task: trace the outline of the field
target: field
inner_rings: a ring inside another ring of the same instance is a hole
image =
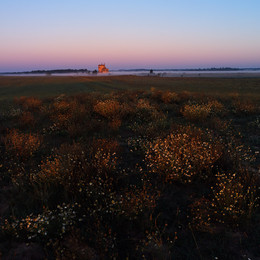
[[[70,259],[257,259],[260,254],[260,210],[259,206],[260,162],[259,156],[260,140],[260,79],[202,78],[169,78],[128,76],[98,77],[47,77],[0,77],[0,259]]]
[[[140,90],[140,89],[149,91],[153,87],[163,90],[178,92],[186,91],[203,93],[213,95],[224,96],[236,93],[245,97],[254,98],[260,98],[260,78],[205,78],[171,78],[128,76],[85,77],[67,77],[57,76],[31,77],[7,76],[9,77],[0,76],[0,100],[8,99],[12,99],[15,97],[23,96],[48,97],[63,94],[90,93],[94,92],[111,93],[112,91],[125,90]]]

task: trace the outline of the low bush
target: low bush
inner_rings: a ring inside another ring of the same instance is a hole
[[[195,104],[193,105],[186,105],[182,108],[181,112],[184,117],[190,121],[195,122],[202,122],[206,120],[206,118],[208,118],[211,112],[211,106],[210,106],[207,104],[197,105],[199,104]]]
[[[256,104],[248,100],[242,100],[238,99],[233,102],[233,108],[235,113],[240,114],[254,114],[260,111]]]
[[[168,135],[166,138],[158,138],[154,141],[148,144],[145,156],[145,161],[150,171],[156,173],[166,182],[171,182],[177,180],[184,182],[191,182],[195,176],[204,177],[211,173],[214,164],[221,156],[222,152],[219,145],[211,140],[211,136],[204,135],[200,129],[195,130],[195,131],[190,128],[184,128],[182,131]]]
[[[94,111],[104,117],[108,119],[112,119],[120,117],[120,115],[121,107],[119,102],[115,100],[104,100],[106,101],[101,101],[97,103],[94,107]]]
[[[8,133],[4,138],[4,142],[6,151],[11,154],[19,158],[20,157],[24,159],[31,157],[40,147],[42,143],[42,137],[36,134],[29,133],[27,134],[20,132],[15,129],[11,129]]]
[[[24,97],[16,98],[15,101],[17,104],[21,105],[24,110],[34,111],[36,110],[40,110],[40,109],[42,105],[42,101],[40,99],[33,97],[26,97],[22,96]]]
[[[256,191],[256,183],[254,177],[245,176],[242,174],[232,174],[218,173],[216,176],[216,185],[211,187],[212,193],[212,198],[207,199],[203,198],[197,200],[192,204],[191,209],[193,220],[192,220],[195,227],[199,230],[214,232],[218,225],[226,225],[235,228],[241,225],[245,225],[251,218],[255,210],[258,206],[258,199]]]

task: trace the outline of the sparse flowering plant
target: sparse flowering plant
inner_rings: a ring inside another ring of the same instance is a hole
[[[217,145],[209,140],[205,140],[201,135],[192,135],[191,129],[186,129],[189,131],[183,132],[173,133],[164,138],[158,138],[154,141],[150,143],[147,149],[145,157],[145,161],[150,170],[151,171],[161,176],[164,181],[171,182],[175,180],[179,180],[183,182],[191,182],[196,175],[200,176],[204,173],[210,172],[215,162],[221,157],[221,151]]]
[[[195,104],[193,105],[185,105],[181,111],[184,117],[191,121],[195,121],[202,122],[210,115],[211,111],[211,106],[207,104],[197,105],[199,104]]]
[[[23,133],[15,129],[13,129],[8,132],[8,133],[4,138],[4,142],[6,150],[6,151],[18,157],[27,158],[32,156],[40,147],[42,143],[42,139],[40,135],[30,133],[26,134]]]

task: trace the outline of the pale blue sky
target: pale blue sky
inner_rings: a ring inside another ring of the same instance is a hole
[[[160,0],[103,1],[63,0],[10,0],[6,1],[2,0],[0,4],[0,71],[11,71],[33,69],[69,68],[95,68],[99,62],[106,62],[110,68],[132,68],[136,67],[181,68],[224,66],[247,67],[260,67],[260,0],[254,0]]]

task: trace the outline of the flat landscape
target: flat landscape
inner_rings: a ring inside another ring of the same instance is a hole
[[[14,97],[27,96],[33,96],[41,98],[63,94],[88,93],[97,92],[106,93],[110,93],[114,91],[127,90],[144,90],[148,91],[153,87],[163,91],[165,90],[172,91],[179,93],[183,91],[188,91],[193,93],[197,92],[212,95],[225,96],[231,94],[236,94],[255,99],[260,97],[260,77],[253,78],[247,77],[249,78],[227,78],[223,77],[209,78],[197,78],[187,77],[189,78],[171,77],[141,76],[106,76],[102,77],[98,76],[81,77],[73,76],[6,76],[0,76],[0,100],[13,99]]]
[[[144,76],[69,77],[51,76],[40,77],[0,76],[0,258],[5,259],[255,259],[260,256],[260,210],[259,206],[260,162],[259,156],[260,144],[260,78],[180,78]]]

